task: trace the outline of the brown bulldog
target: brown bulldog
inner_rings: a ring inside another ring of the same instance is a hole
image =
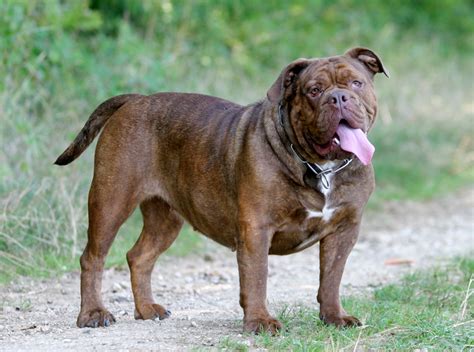
[[[81,258],[81,310],[77,320],[78,327],[107,326],[116,321],[101,300],[101,281],[105,258],[119,228],[139,204],[144,224],[140,237],[127,255],[135,304],[135,319],[166,319],[171,313],[154,301],[151,288],[151,274],[156,260],[175,240],[185,220],[206,236],[236,251],[240,278],[240,304],[244,311],[244,330],[249,332],[278,331],[282,325],[266,310],[267,254],[283,255],[298,252],[320,241],[320,285],[317,299],[320,304],[320,317],[324,322],[338,326],[360,325],[360,321],[341,308],[339,288],[346,260],[357,239],[363,209],[374,187],[374,173],[370,162],[374,149],[366,136],[376,117],[376,99],[373,86],[373,74],[386,71],[377,55],[365,48],[354,48],[341,56],[319,59],[299,59],[288,65],[269,90],[265,99],[245,107],[219,98],[196,94],[160,93],[148,96],[129,94],[114,97],[101,104],[93,113],[74,141],[56,161],[57,165],[65,165],[77,159],[104,126],[96,148],[94,174],[88,200],[89,222],[87,245]]]

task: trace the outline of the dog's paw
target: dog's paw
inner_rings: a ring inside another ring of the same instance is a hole
[[[77,320],[77,326],[80,328],[88,327],[92,328],[103,327],[108,327],[116,321],[114,317],[110,312],[105,309],[99,308],[83,312],[80,313]]]
[[[357,318],[353,316],[347,315],[342,316],[320,315],[320,318],[325,324],[330,325],[334,325],[339,328],[348,327],[353,327],[360,326],[363,324]]]
[[[259,334],[260,333],[267,332],[273,335],[277,334],[278,331],[282,329],[282,325],[277,319],[270,317],[266,318],[259,318],[247,320],[244,321],[244,332]]]
[[[162,320],[167,318],[171,316],[171,312],[162,306],[158,304],[145,304],[136,308],[134,315],[135,319],[140,320],[153,320],[157,319]]]

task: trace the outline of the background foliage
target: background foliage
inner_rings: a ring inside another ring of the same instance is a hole
[[[77,257],[84,245],[86,226],[86,197],[92,170],[92,150],[66,169],[53,167],[52,163],[78,132],[93,109],[108,97],[125,92],[192,91],[216,95],[245,104],[261,98],[280,71],[290,61],[299,57],[317,57],[338,54],[353,46],[367,46],[378,52],[391,72],[392,79],[376,78],[379,97],[379,120],[371,135],[377,150],[374,162],[378,180],[378,190],[373,199],[425,198],[473,182],[473,87],[474,3],[470,1],[445,0],[395,1],[357,0],[281,1],[226,0],[170,1],[100,0],[82,1],[38,0],[7,0],[0,3],[0,203],[0,279],[4,280],[16,274],[43,274],[77,267]],[[109,264],[122,264],[126,249],[131,246],[139,232],[140,218],[135,215],[124,228],[110,256]],[[188,230],[172,250],[180,255],[202,244]]]

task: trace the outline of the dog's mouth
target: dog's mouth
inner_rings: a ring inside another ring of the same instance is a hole
[[[329,142],[322,144],[318,144],[314,142],[313,141],[313,146],[315,150],[319,155],[324,156],[325,156],[330,153],[335,151],[340,148],[340,141],[339,137],[336,133],[331,139]]]
[[[321,144],[313,143],[313,146],[316,152],[321,156],[327,156],[329,153],[341,150],[354,154],[364,165],[370,164],[375,149],[368,139],[366,134],[362,129],[350,127],[344,120],[338,126],[335,133],[327,143]]]

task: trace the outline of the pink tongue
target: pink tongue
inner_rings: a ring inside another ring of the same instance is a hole
[[[361,129],[354,129],[344,124],[340,124],[337,129],[337,133],[339,137],[340,141],[340,145],[343,150],[350,152],[356,155],[363,164],[365,165],[369,164],[372,158],[373,154],[375,150],[374,146],[370,143],[365,134]]]

